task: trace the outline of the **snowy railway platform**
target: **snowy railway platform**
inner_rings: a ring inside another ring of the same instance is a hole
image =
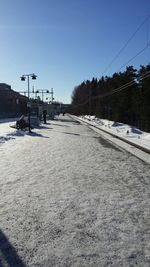
[[[150,164],[150,133],[144,132],[143,132],[135,127],[131,126],[121,123],[112,121],[105,119],[96,118],[95,116],[86,115],[84,116],[70,116],[73,118],[84,123],[85,123],[98,133],[105,139],[108,141],[113,143],[139,158],[144,161]]]
[[[15,130],[9,127],[12,122],[6,122],[0,123],[0,248],[0,267],[58,267],[98,267],[102,266],[125,267],[150,267],[150,195],[149,191],[150,183],[150,173],[149,164],[138,158],[115,144],[103,138],[99,133],[94,131],[85,125],[67,116],[60,116],[55,120],[47,123],[34,130],[32,134]]]

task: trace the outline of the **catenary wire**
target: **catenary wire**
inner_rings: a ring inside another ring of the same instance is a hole
[[[138,27],[136,30],[131,36],[125,44],[119,51],[108,65],[102,73],[102,75],[109,69],[114,62],[120,55],[127,46],[132,39],[133,39],[136,34],[145,23],[147,22],[147,26],[148,24],[148,20],[149,22],[150,13]],[[148,43],[148,25],[147,27],[147,45]]]
[[[135,55],[124,64],[118,69],[118,71],[122,69],[124,67],[134,59],[146,50],[150,45],[149,44],[147,45]]]
[[[128,88],[137,82],[135,81],[131,81],[127,83],[120,87],[115,89],[110,92],[102,94],[101,94],[97,96],[92,97],[92,99],[97,99],[102,98],[107,96],[112,95],[116,93],[124,90]],[[146,73],[142,75],[138,78],[140,81],[145,79],[149,77],[150,77],[150,71],[147,71]],[[74,106],[82,106],[88,103],[89,103],[89,99],[84,102],[79,104],[75,104]]]

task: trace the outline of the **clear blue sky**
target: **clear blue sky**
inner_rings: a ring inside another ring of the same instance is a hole
[[[54,89],[54,99],[69,104],[73,88],[83,81],[94,77],[101,78],[102,74],[110,62],[140,25],[150,12],[150,0],[0,0],[0,82],[4,82],[10,84],[15,91],[27,91],[27,82],[21,82],[19,78],[22,74],[36,73],[38,77],[36,81],[31,80],[30,87],[35,86],[35,89]],[[117,59],[103,75],[110,75],[119,70],[119,68],[144,47],[147,41],[146,27],[145,23]],[[141,65],[147,65],[150,61],[150,47],[129,63],[137,68]],[[149,34],[149,44],[150,42],[150,18],[149,20],[148,30]]]

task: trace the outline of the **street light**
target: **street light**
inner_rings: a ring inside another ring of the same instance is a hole
[[[37,76],[33,73],[31,74],[25,74],[20,77],[21,81],[25,81],[27,77],[28,85],[28,104],[27,105],[28,109],[28,113],[29,127],[29,132],[31,132],[30,117],[30,90],[29,79],[31,76],[32,80],[36,80]]]
[[[28,100],[30,98],[30,94],[29,81],[29,77],[33,78],[32,79],[32,80],[36,80],[37,76],[33,73],[34,74],[25,74],[20,77],[21,79],[21,81],[25,81],[27,76],[28,82]]]
[[[49,94],[50,93],[49,90],[45,89],[39,89],[35,92],[36,94],[36,95],[41,93],[42,95],[42,103],[44,99],[44,93],[48,93]]]

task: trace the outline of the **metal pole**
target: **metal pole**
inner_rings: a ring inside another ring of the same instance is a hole
[[[42,103],[43,101],[43,89],[42,91]]]
[[[30,134],[31,133],[30,120],[31,122],[30,117],[30,94],[29,81],[29,75],[27,75],[28,79],[28,115],[29,129]]]
[[[27,75],[28,79],[28,101],[30,99],[30,95],[29,86],[29,75]]]
[[[53,104],[53,87],[51,90],[51,101]]]
[[[30,117],[31,113],[31,109],[30,94],[30,90],[29,79],[31,76],[33,80],[34,79],[35,80],[37,76],[33,73],[34,74],[25,74],[20,77],[22,81],[25,81],[25,77],[27,77],[28,87],[28,100],[27,104],[28,112],[28,118],[29,128],[29,132],[31,132],[31,123],[30,119],[32,119]],[[33,88],[33,92],[34,94],[34,90]]]

